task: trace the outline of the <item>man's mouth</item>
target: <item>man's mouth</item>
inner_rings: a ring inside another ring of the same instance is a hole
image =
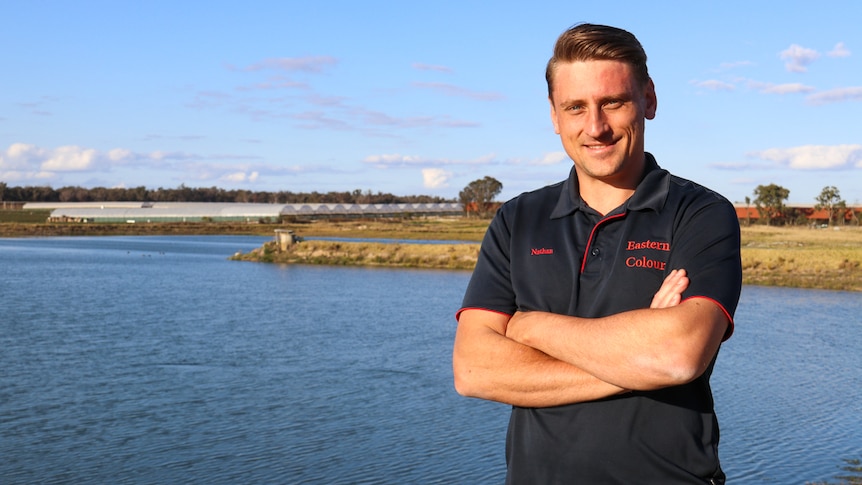
[[[613,147],[616,144],[612,143],[608,144],[609,143],[604,143],[602,144],[588,144],[584,145],[588,150],[595,151],[599,151]]]

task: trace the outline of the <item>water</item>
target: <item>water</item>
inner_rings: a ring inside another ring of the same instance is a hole
[[[737,313],[735,334],[722,347],[712,380],[718,416],[722,427],[721,457],[728,474],[739,483],[768,483],[783,484],[822,480],[835,476],[843,458],[862,458],[862,308],[862,294],[856,293],[774,288],[745,287]]]
[[[227,261],[229,254],[256,248],[269,237],[206,237],[0,238],[0,483],[324,483],[328,484],[501,483],[504,473],[503,445],[509,409],[503,405],[458,397],[451,386],[451,348],[455,327],[454,316],[469,277],[469,272],[270,265]],[[860,396],[862,294],[745,287],[738,312],[736,334],[724,345],[712,379],[722,433],[721,457],[731,483],[799,483],[828,480],[840,474],[841,459],[862,457]]]

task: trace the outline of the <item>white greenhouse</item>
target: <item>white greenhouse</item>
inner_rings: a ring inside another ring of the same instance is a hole
[[[357,217],[387,217],[409,215],[459,215],[464,212],[460,203],[425,204],[339,204],[329,203],[283,204],[235,203],[186,203],[164,202],[90,202],[86,203],[26,203],[24,209],[51,209],[50,221],[113,223],[182,222],[257,222],[262,221],[275,222],[284,217],[306,218]]]

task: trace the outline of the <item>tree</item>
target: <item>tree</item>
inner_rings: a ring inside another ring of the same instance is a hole
[[[485,176],[484,178],[475,180],[467,185],[459,194],[459,200],[467,213],[474,211],[484,217],[490,213],[493,200],[501,191],[503,187],[502,183],[490,176]]]
[[[828,225],[831,225],[833,217],[838,209],[846,208],[846,204],[844,200],[841,199],[839,191],[835,186],[828,186],[823,188],[821,194],[814,199],[818,202],[814,207],[818,210],[826,210],[828,214]]]
[[[789,190],[775,184],[771,184],[766,186],[758,185],[754,191],[755,199],[753,201],[761,218],[765,220],[768,226],[774,217],[782,217],[784,210],[784,201],[789,197]]]

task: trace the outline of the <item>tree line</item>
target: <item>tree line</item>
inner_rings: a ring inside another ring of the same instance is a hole
[[[492,216],[499,204],[493,201],[503,188],[502,183],[489,176],[471,182],[460,192],[457,201],[437,196],[419,195],[400,196],[389,193],[356,190],[350,191],[312,192],[228,190],[216,187],[198,188],[188,187],[183,184],[176,188],[149,189],[143,186],[128,188],[117,188],[68,186],[55,189],[48,186],[9,186],[4,182],[0,182],[0,201],[17,202],[186,202],[259,203],[285,204],[296,203],[389,204],[410,203],[444,203],[461,202],[467,213],[485,217]],[[811,223],[804,210],[799,208],[786,207],[785,202],[791,193],[787,188],[774,184],[756,186],[753,199],[745,196],[746,206],[754,205],[762,222],[768,225],[805,224]],[[835,186],[826,186],[815,199],[815,209],[827,211],[829,225],[846,221],[845,216],[850,213],[850,223],[861,224],[862,213],[850,210]]]
[[[762,221],[767,225],[806,224],[810,222],[804,211],[797,208],[787,208],[785,202],[789,196],[790,190],[775,184],[768,185],[758,185],[754,191],[754,199],[745,196],[746,205],[754,204]],[[814,210],[826,211],[828,218],[828,225],[839,222],[845,223],[848,212],[847,202],[841,198],[839,189],[834,186],[825,186],[815,200]],[[861,222],[859,218],[862,214],[850,209],[850,221],[857,224]]]
[[[115,202],[120,201],[139,202],[217,202],[289,204],[294,203],[388,204],[413,203],[450,203],[456,201],[435,196],[421,195],[401,196],[381,192],[373,193],[369,190],[337,191],[326,192],[252,191],[240,189],[230,190],[215,187],[201,188],[188,187],[183,184],[176,188],[167,188],[148,189],[142,186],[130,188],[108,188],[102,187],[86,188],[75,186],[68,186],[55,189],[47,186],[22,186],[10,187],[4,182],[0,182],[0,201],[21,202]]]
[[[484,178],[475,180],[469,183],[459,194],[459,201],[468,215],[474,214],[480,217],[488,217],[496,211],[498,205],[494,203],[494,200],[501,191],[503,187],[502,183],[490,176],[485,176]]]

